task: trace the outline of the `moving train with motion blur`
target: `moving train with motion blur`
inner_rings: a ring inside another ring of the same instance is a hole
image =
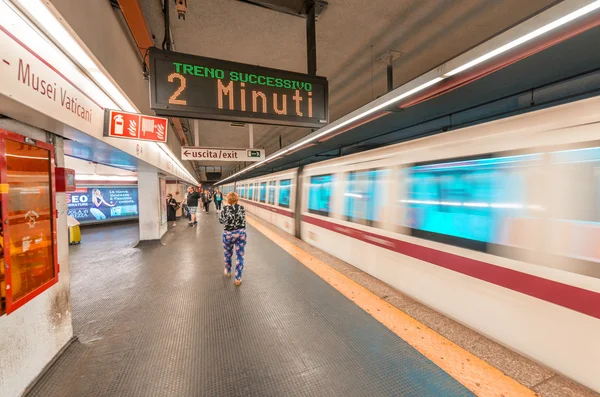
[[[235,190],[249,212],[387,283],[402,292],[506,346],[596,390],[600,390],[600,98],[596,97],[381,148],[311,164],[303,167],[223,185],[224,193]]]

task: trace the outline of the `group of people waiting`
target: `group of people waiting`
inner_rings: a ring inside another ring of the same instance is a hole
[[[222,210],[223,195],[218,188],[212,193],[206,189],[201,192],[190,186],[183,203],[187,209],[189,220],[188,225],[191,227],[197,225],[196,213],[200,202],[202,203],[205,213],[209,213],[210,202],[214,201],[219,218],[220,223],[223,224],[224,229],[222,237],[225,264],[224,275],[231,278],[232,272],[232,261],[234,250],[237,258],[234,274],[235,285],[240,286],[242,279],[242,272],[244,268],[244,260],[245,248],[247,240],[245,210],[243,206],[238,204],[239,196],[234,192],[230,192],[227,196],[227,204]],[[180,206],[170,193],[167,196],[168,220],[173,222],[173,226],[176,226],[176,211]]]
[[[196,214],[200,203],[206,214],[209,214],[210,204],[213,200],[218,214],[221,212],[223,200],[223,195],[217,187],[213,192],[207,189],[201,190],[194,187],[190,186],[184,199],[181,203],[181,205],[173,198],[172,194],[167,194],[167,217],[169,222],[173,222],[172,226],[176,226],[176,211],[181,207],[185,215],[188,219],[188,224],[191,228],[197,224]]]

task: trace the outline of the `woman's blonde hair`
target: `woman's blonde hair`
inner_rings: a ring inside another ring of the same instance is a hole
[[[227,194],[227,201],[229,205],[233,205],[237,203],[239,199],[239,198],[238,194],[234,192],[231,192]]]

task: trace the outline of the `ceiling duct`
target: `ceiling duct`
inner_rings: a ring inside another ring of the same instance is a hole
[[[270,9],[274,11],[288,14],[300,17],[304,17],[306,13],[306,0],[237,0],[241,2]],[[317,19],[325,10],[328,4],[326,1],[319,0],[315,0],[315,15]]]

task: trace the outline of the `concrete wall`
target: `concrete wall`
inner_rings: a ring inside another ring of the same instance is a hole
[[[5,397],[13,397],[20,396],[29,383],[41,372],[44,367],[70,339],[73,335],[71,315],[69,251],[67,228],[67,209],[65,193],[58,193],[57,198],[57,208],[59,212],[58,225],[58,260],[60,265],[59,282],[11,314],[0,316],[0,396]],[[46,132],[9,119],[0,119],[0,128],[15,132],[42,141],[47,141]],[[55,145],[57,166],[64,166],[63,142],[62,138],[56,137]]]

